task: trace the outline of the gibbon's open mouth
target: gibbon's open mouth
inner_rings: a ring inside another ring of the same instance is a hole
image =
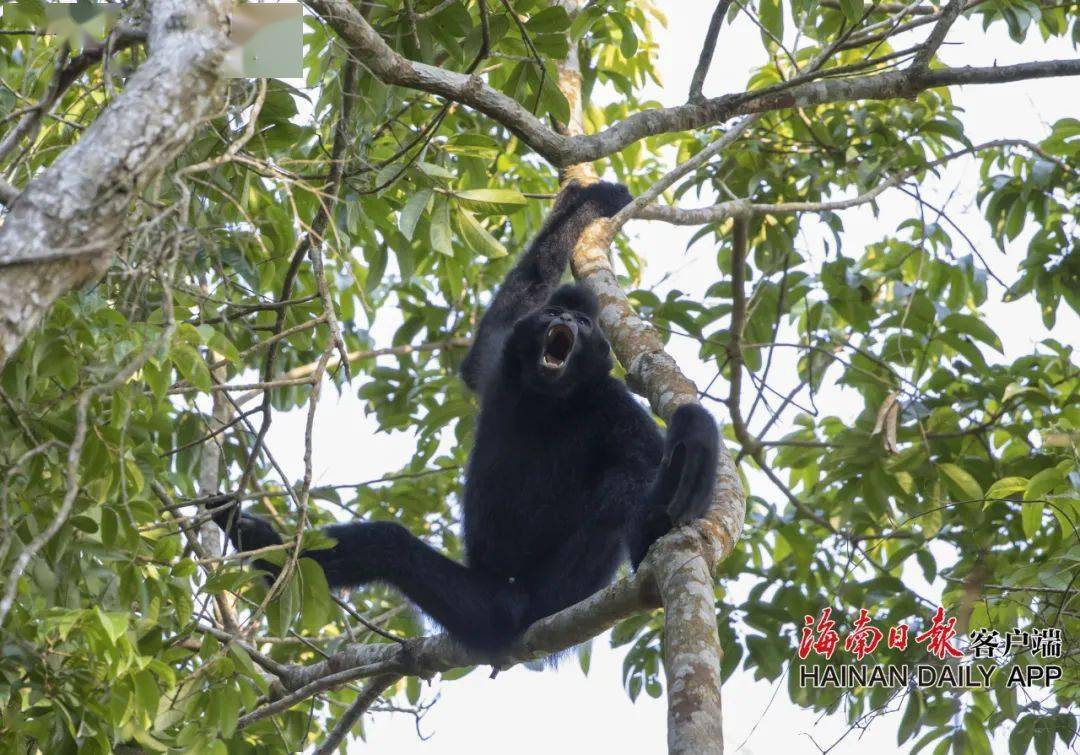
[[[550,369],[560,369],[565,366],[566,361],[574,345],[574,333],[566,324],[556,323],[549,328],[545,336],[544,349],[541,359],[541,366]]]

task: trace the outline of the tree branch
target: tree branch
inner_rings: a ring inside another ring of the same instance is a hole
[[[480,75],[468,75],[409,60],[392,49],[347,0],[305,0],[306,4],[339,35],[359,61],[384,83],[425,91],[465,104],[502,124],[552,164],[561,168],[594,161],[649,136],[700,128],[724,122],[736,116],[843,101],[908,97],[930,88],[953,85],[999,83],[1036,78],[1080,75],[1080,59],[1026,63],[1009,66],[946,68],[928,72],[904,70],[843,79],[811,81],[773,94],[738,93],[667,108],[645,109],[595,134],[560,135],[512,98],[486,85]]]
[[[637,216],[671,186],[684,176],[703,166],[713,157],[722,152],[732,144],[755,122],[762,116],[755,114],[744,118],[729,129],[720,137],[689,159],[671,170],[611,218],[610,225],[613,229],[618,229],[631,218]]]
[[[498,121],[517,134],[541,154],[557,154],[563,138],[515,100],[487,86],[479,75],[469,75],[409,60],[392,49],[348,0],[305,0],[305,4],[323,19],[346,43],[350,51],[372,74],[385,83],[424,91],[466,104]]]
[[[652,204],[636,208],[631,214],[633,218],[664,221],[676,225],[700,225],[719,222],[744,212],[767,214],[778,214],[808,212],[826,212],[847,209],[871,202],[888,189],[899,186],[905,181],[921,173],[941,166],[957,158],[989,149],[1005,147],[1022,147],[1069,172],[1076,172],[1067,164],[1030,141],[1019,139],[997,139],[952,152],[928,163],[899,172],[876,186],[854,197],[846,199],[810,202],[764,203],[754,203],[744,199],[729,200],[715,205],[697,208],[682,208]]]
[[[29,331],[59,296],[101,276],[111,263],[123,235],[131,198],[170,162],[218,105],[221,81],[219,66],[226,46],[225,25],[229,0],[160,0],[152,5],[150,57],[139,67],[122,92],[83,133],[79,141],[63,153],[48,169],[30,182],[10,210],[0,231],[0,367],[7,361]]]
[[[927,70],[932,59],[944,42],[949,30],[960,14],[964,6],[963,0],[949,0],[937,22],[921,48],[916,54],[911,66],[914,72],[923,72]]]
[[[325,740],[315,751],[315,755],[331,755],[337,748],[360,718],[387,688],[397,683],[402,677],[394,672],[375,676],[369,680],[354,702],[337,721]]]
[[[466,650],[444,634],[397,643],[353,644],[321,661],[306,666],[291,665],[279,670],[278,676],[287,694],[239,719],[242,727],[292,706],[315,694],[355,679],[386,674],[413,675],[425,678],[456,668],[487,663],[504,669],[523,662],[543,658],[594,637],[620,620],[660,605],[652,566],[660,556],[653,550],[636,574],[620,580],[577,604],[533,624],[509,650],[497,658]]]
[[[712,504],[705,517],[672,531],[655,544],[648,558],[656,557],[656,577],[665,610],[664,665],[668,688],[668,752],[683,755],[722,751],[721,677],[720,672],[721,653],[716,628],[713,566],[732,552],[741,535],[745,514],[744,490],[730,452],[721,444]],[[575,277],[595,292],[600,302],[599,322],[626,372],[628,386],[648,399],[655,413],[668,420],[680,405],[698,401],[698,389],[681,371],[672,357],[665,351],[658,331],[634,312],[612,268],[608,255],[615,228],[610,220],[600,218],[585,230],[572,255],[571,264]]]
[[[731,5],[731,0],[719,0],[711,18],[696,68],[693,74],[687,99],[692,102],[702,98],[703,85],[708,73],[714,55],[716,43],[721,25]]]

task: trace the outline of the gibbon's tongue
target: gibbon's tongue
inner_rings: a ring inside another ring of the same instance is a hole
[[[546,335],[542,363],[545,367],[554,368],[561,368],[565,363],[573,347],[574,341],[574,334],[567,325],[557,323],[551,326]]]

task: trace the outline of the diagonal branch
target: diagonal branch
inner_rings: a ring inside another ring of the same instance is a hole
[[[731,553],[740,537],[745,516],[745,494],[731,453],[720,443],[712,503],[706,516],[667,534],[652,547],[646,561],[656,572],[655,580],[664,608],[664,669],[667,682],[668,752],[674,755],[723,752],[721,689],[721,649],[717,633],[713,566]],[[620,214],[609,220],[600,219],[587,228],[570,256],[573,275],[596,294],[600,303],[600,323],[627,375],[627,384],[649,400],[654,412],[669,421],[679,405],[698,401],[698,391],[666,351],[657,330],[640,318],[630,304],[610,264],[610,245],[621,221]],[[703,151],[702,163],[735,141],[756,118],[750,117],[730,128],[726,134]],[[569,101],[580,101],[580,76],[566,75],[559,80]],[[682,175],[678,167],[645,194],[655,197]],[[575,166],[584,177],[596,173],[590,164]],[[564,63],[564,69],[576,69],[577,60],[573,57]]]
[[[944,42],[949,30],[961,13],[964,7],[964,0],[950,0],[942,11],[940,17],[912,62],[912,68],[914,72],[923,72],[927,70],[931,61]]]
[[[649,555],[656,558],[657,579],[664,606],[664,665],[668,686],[668,752],[683,755],[719,751],[722,742],[721,687],[721,651],[717,635],[713,566],[732,552],[741,535],[745,516],[745,493],[731,453],[722,445],[717,461],[717,474],[711,506],[705,517],[673,531],[656,543]],[[600,303],[599,321],[626,373],[627,383],[634,391],[646,397],[657,414],[669,420],[680,405],[698,401],[697,389],[665,350],[658,331],[634,312],[610,264],[609,251],[614,229],[610,222],[602,218],[586,229],[571,258],[574,275],[597,295]]]
[[[392,672],[371,677],[356,699],[345,712],[336,722],[333,729],[315,751],[314,755],[331,755],[338,747],[352,728],[386,689],[395,684],[402,678],[399,674]]]
[[[689,91],[688,100],[692,102],[701,99],[704,83],[709,71],[714,54],[720,27],[729,8],[732,0],[719,0],[710,21],[697,65],[692,77]]]
[[[610,224],[613,229],[621,228],[630,218],[638,216],[664,192],[681,178],[703,166],[712,158],[731,146],[761,116],[755,114],[744,118],[729,129],[720,137],[689,159],[674,168],[662,177],[611,218]]]

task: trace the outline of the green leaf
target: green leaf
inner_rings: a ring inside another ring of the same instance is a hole
[[[160,691],[154,676],[146,669],[135,673],[132,677],[135,691],[135,700],[144,711],[151,715],[155,715],[160,698]]]
[[[457,175],[453,172],[439,165],[423,161],[419,161],[415,164],[427,177],[443,180],[452,181],[456,179]],[[396,169],[400,170],[399,165]]]
[[[592,646],[592,640],[579,644],[577,651],[579,665],[584,675],[588,675],[591,666]]]
[[[203,593],[210,593],[235,592],[243,585],[257,578],[258,573],[252,570],[234,567],[220,569],[212,574],[205,582],[199,590]]]
[[[542,34],[562,32],[570,28],[571,22],[570,16],[562,6],[554,6],[545,9],[535,14],[525,22],[525,27],[533,34]]]
[[[858,21],[864,13],[863,0],[839,0],[841,11],[848,20],[853,23]]]
[[[759,11],[759,18],[764,28],[770,32],[777,39],[783,40],[783,9],[780,0],[761,0]]]
[[[1026,489],[1028,482],[1027,478],[1014,476],[1000,479],[992,484],[986,492],[986,496],[988,505],[992,502],[990,499],[1003,499],[1014,495]]]
[[[218,728],[224,737],[229,738],[235,733],[239,715],[240,703],[240,696],[230,689],[226,689],[222,694],[216,696]]]
[[[962,468],[955,464],[951,463],[942,463],[938,465],[938,469],[945,474],[966,500],[980,500],[984,498],[982,489],[972,475]]]
[[[1044,505],[1042,502],[1024,502],[1021,506],[1021,521],[1024,534],[1029,540],[1034,537],[1037,533],[1041,524]]]
[[[460,208],[457,214],[459,230],[467,245],[477,253],[487,258],[495,258],[507,256],[508,252],[503,245],[486,230],[468,210]]]
[[[453,252],[451,240],[451,235],[449,205],[446,200],[441,198],[436,201],[434,211],[431,218],[429,237],[433,248],[438,253],[451,257],[453,256]]]
[[[1002,343],[996,333],[981,319],[973,315],[953,313],[945,317],[942,322],[942,326],[947,329],[963,332],[1003,353]]]
[[[1062,742],[1070,747],[1077,732],[1077,720],[1075,716],[1070,713],[1062,713],[1055,716],[1056,724],[1058,735]]]
[[[625,59],[630,60],[636,54],[638,47],[638,42],[636,33],[630,20],[625,14],[619,12],[609,13],[609,17],[619,28],[621,33],[620,44],[620,52]]]
[[[540,99],[540,104],[543,110],[549,114],[556,122],[565,123],[571,118],[570,104],[556,83],[557,79],[553,74],[546,77]]]
[[[92,534],[96,533],[99,529],[98,524],[95,520],[88,516],[74,516],[69,521],[70,524],[80,531]]]
[[[918,733],[921,724],[920,717],[922,707],[920,697],[916,692],[910,692],[908,702],[898,728],[897,743],[902,744],[913,736]]]
[[[181,376],[189,383],[204,392],[210,392],[212,385],[212,379],[204,359],[193,347],[187,344],[179,344],[172,350],[171,359]]]
[[[465,206],[475,211],[487,214],[503,214],[515,212],[525,206],[526,198],[518,191],[507,189],[480,188],[464,190],[455,192],[454,196]]]
[[[319,631],[331,621],[335,610],[334,604],[330,596],[330,590],[322,567],[311,558],[301,558],[298,562],[300,585],[302,600],[300,619],[302,628],[314,633]]]
[[[128,614],[112,612],[108,613],[102,611],[100,607],[95,607],[95,613],[101,626],[105,631],[111,643],[115,645],[120,638],[125,634],[128,624]]]
[[[965,725],[964,730],[967,736],[968,751],[974,755],[991,755],[992,750],[990,741],[987,734],[985,722],[978,715],[973,712],[969,712],[965,717]]]
[[[285,581],[277,597],[272,600],[267,612],[267,616],[271,630],[276,636],[285,636],[289,631],[296,616],[296,612],[302,601],[298,571],[293,571]]]
[[[399,213],[398,224],[399,229],[405,237],[411,241],[417,224],[428,205],[433,193],[431,189],[421,189],[411,196]]]
[[[1001,399],[1002,403],[1008,401],[1017,395],[1028,393],[1032,393],[1038,395],[1042,393],[1037,387],[1031,386],[1025,386],[1017,382],[1011,382],[1006,388]]]
[[[1024,501],[1030,501],[1043,498],[1045,495],[1065,479],[1064,471],[1057,467],[1050,467],[1039,472],[1033,476],[1028,482],[1024,492]]]
[[[1037,755],[1050,755],[1053,750],[1053,744],[1055,736],[1055,731],[1049,722],[1048,717],[1044,717],[1036,724],[1034,733],[1035,751]]]

